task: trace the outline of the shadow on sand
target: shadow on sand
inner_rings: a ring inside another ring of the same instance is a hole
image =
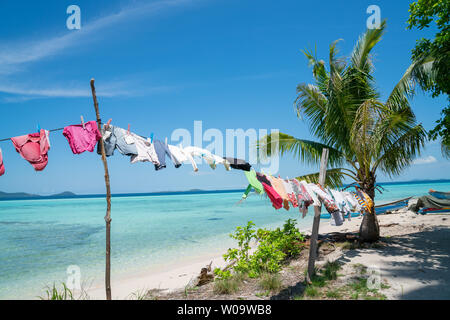
[[[392,279],[399,284],[406,283],[410,283],[410,289],[401,290],[395,298],[400,299],[410,300],[419,299],[450,299],[450,228],[444,227],[434,227],[415,233],[381,239],[389,245],[379,249],[359,249],[346,251],[337,261],[342,264],[350,262],[354,258],[368,252],[372,252],[377,255],[383,277],[387,277]],[[294,285],[283,290],[276,295],[272,296],[270,300],[287,299],[292,299],[296,296],[302,295],[305,289],[303,282],[301,281]]]

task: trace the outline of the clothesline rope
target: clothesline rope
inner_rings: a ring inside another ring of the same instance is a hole
[[[47,130],[50,132],[61,131],[65,129],[63,128],[59,128],[55,129]],[[0,142],[8,141],[12,140],[10,139],[15,137],[9,137],[11,138],[0,139]]]
[[[65,127],[61,127],[63,128],[59,128],[48,130],[50,132],[60,131],[64,130]],[[1,142],[12,140],[10,139],[15,137],[13,137],[9,137],[11,138],[0,139],[0,143]],[[101,124],[103,124],[102,122]]]

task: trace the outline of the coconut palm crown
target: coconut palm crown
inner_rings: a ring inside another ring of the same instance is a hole
[[[329,158],[326,184],[331,187],[341,186],[345,178],[349,178],[373,199],[375,198],[376,174],[378,170],[390,176],[398,175],[419,155],[426,139],[426,131],[417,121],[409,102],[414,93],[415,79],[423,78],[431,69],[430,60],[411,64],[385,101],[381,101],[373,75],[374,69],[371,52],[375,45],[380,41],[387,23],[383,21],[379,29],[368,29],[358,40],[350,56],[344,59],[337,56],[337,40],[330,45],[328,66],[308,51],[303,52],[311,65],[315,84],[302,83],[297,86],[297,97],[294,104],[297,117],[305,118],[309,125],[310,131],[317,141],[305,140],[280,132],[278,136],[270,135],[264,137],[256,143],[260,155],[269,158],[276,149],[281,155],[289,153],[310,164],[319,164],[323,148],[329,148]],[[360,236],[367,241],[376,241],[379,236],[378,223],[373,209],[370,213],[365,215],[360,230]],[[318,173],[296,178],[317,183]]]

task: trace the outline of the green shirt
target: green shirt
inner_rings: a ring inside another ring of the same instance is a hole
[[[244,199],[246,199],[248,195],[252,188],[254,188],[257,193],[262,193],[263,191],[264,190],[262,185],[256,177],[256,172],[253,170],[249,171],[244,171],[245,174],[249,183],[249,184],[242,197]]]

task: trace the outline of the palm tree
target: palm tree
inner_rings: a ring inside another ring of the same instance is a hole
[[[390,176],[397,175],[410,164],[415,157],[419,155],[426,139],[426,133],[422,125],[417,123],[415,116],[411,109],[409,101],[414,92],[415,80],[426,74],[430,68],[426,63],[414,63],[410,66],[384,102],[380,100],[380,94],[376,91],[371,54],[372,49],[380,40],[384,32],[386,24],[384,20],[379,29],[367,30],[358,40],[349,58],[338,58],[336,46],[339,40],[330,44],[328,69],[323,60],[318,60],[309,52],[303,51],[312,67],[315,84],[298,84],[297,89],[298,95],[294,103],[298,118],[303,116],[308,120],[311,133],[316,137],[318,141],[303,140],[284,133],[266,136],[256,143],[260,156],[269,157],[276,151],[282,155],[289,153],[310,164],[319,164],[323,147],[329,149],[329,159],[326,184],[331,187],[340,186],[347,176],[374,200],[375,196],[377,169]],[[365,214],[360,229],[360,238],[365,241],[376,241],[379,237],[379,225],[373,207],[370,213]],[[318,173],[296,178],[317,182]]]

